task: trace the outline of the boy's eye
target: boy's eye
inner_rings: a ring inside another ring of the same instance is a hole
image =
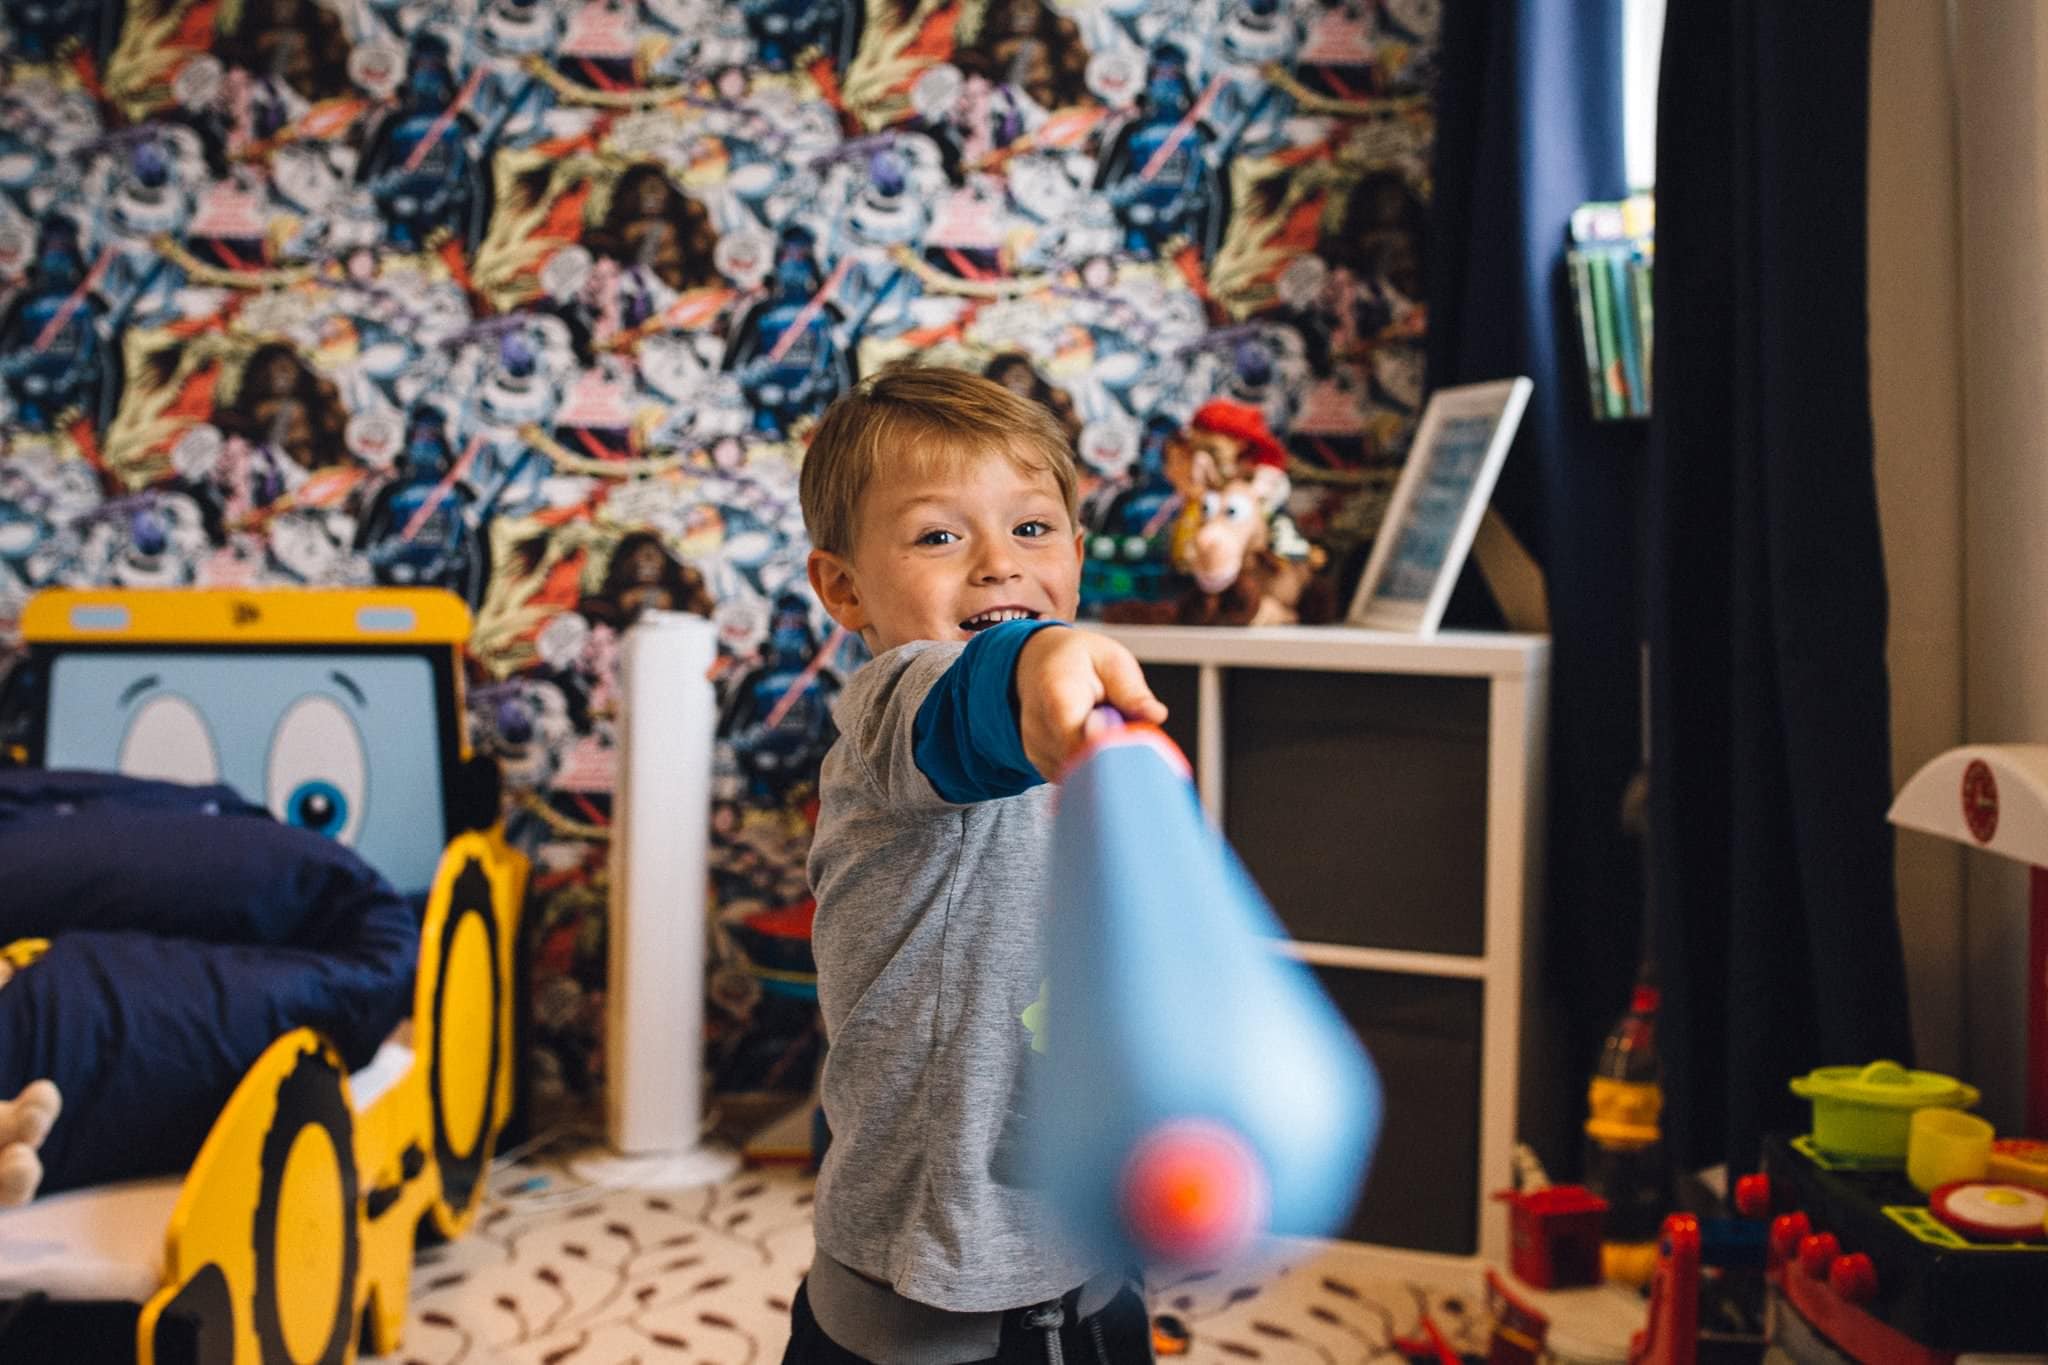
[[[1048,523],[1042,520],[1032,520],[1018,526],[1015,530],[1016,534],[1028,537],[1041,537],[1052,533],[1052,528]]]
[[[937,546],[949,544],[959,538],[950,530],[934,529],[926,532],[919,536],[916,543],[920,545],[932,545]]]

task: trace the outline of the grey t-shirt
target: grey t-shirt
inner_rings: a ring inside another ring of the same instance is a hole
[[[1035,1054],[1026,1013],[1041,996],[1040,921],[1045,900],[1054,790],[1044,784],[1013,797],[961,806],[942,801],[915,762],[913,726],[927,693],[963,650],[960,643],[919,641],[885,653],[857,671],[835,709],[841,736],[823,762],[820,817],[808,865],[818,905],[813,938],[828,1045],[821,1092],[833,1139],[820,1173],[815,1208],[816,1246],[836,1261],[919,1303],[959,1312],[1014,1308],[1056,1297],[1090,1277],[1054,1231],[1050,1210],[1019,1181],[1016,1143]]]

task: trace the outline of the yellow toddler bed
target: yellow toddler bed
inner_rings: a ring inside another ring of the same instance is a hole
[[[29,656],[5,737],[14,761],[90,767],[94,746],[112,746],[113,768],[160,778],[197,762],[189,780],[227,782],[303,825],[309,810],[401,887],[427,891],[410,1015],[367,1066],[348,1076],[329,1041],[304,1027],[277,1038],[243,1076],[185,1175],[59,1193],[0,1216],[0,1359],[135,1360],[151,1365],[331,1365],[398,1345],[415,1243],[422,1229],[457,1238],[474,1221],[513,1094],[513,958],[527,865],[485,813],[496,806],[463,739],[460,652],[470,621],[459,598],[430,590],[54,592],[33,599],[23,621]],[[332,723],[354,701],[384,724],[346,734]],[[124,729],[103,719],[108,694],[132,698]],[[73,714],[78,698],[103,718],[82,726]],[[319,722],[310,744],[292,726],[310,714]],[[423,861],[422,830],[439,850]],[[210,744],[193,741],[196,715]]]

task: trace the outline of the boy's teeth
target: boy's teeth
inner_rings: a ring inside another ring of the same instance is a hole
[[[965,624],[970,627],[980,627],[1020,620],[1032,619],[1034,613],[1021,609],[1001,609],[982,613],[968,619]]]

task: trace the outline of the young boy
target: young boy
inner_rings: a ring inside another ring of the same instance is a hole
[[[818,904],[814,941],[829,1048],[822,1102],[834,1135],[816,1187],[816,1260],[795,1299],[786,1365],[933,1365],[1022,1360],[1115,1365],[1152,1360],[1146,1306],[1118,1268],[1081,1265],[1061,1243],[1050,1212],[1024,1183],[1018,1154],[1042,987],[1038,928],[1046,891],[1053,798],[1048,782],[1087,738],[1098,704],[1154,723],[1165,716],[1131,654],[1107,637],[1074,629],[1083,550],[1075,522],[1076,472],[1064,433],[1046,409],[989,380],[948,369],[890,369],[841,398],[824,416],[802,468],[801,503],[812,542],[810,582],[835,621],[860,634],[875,657],[852,678],[836,709],[841,736],[822,766],[822,809],[808,868]]]

